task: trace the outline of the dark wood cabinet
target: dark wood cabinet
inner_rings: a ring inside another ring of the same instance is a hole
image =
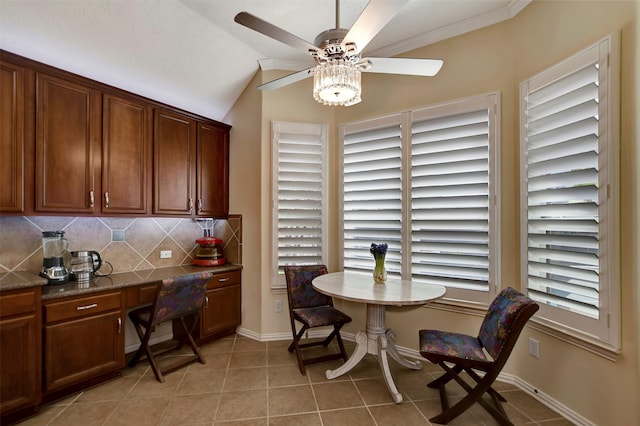
[[[25,95],[24,68],[0,60],[0,193],[0,212],[21,213],[25,211],[25,140],[24,127]]]
[[[241,322],[241,272],[238,270],[214,275],[208,283],[208,288],[204,307],[200,317],[200,326],[198,337],[200,341],[205,341],[216,337],[234,332],[236,328]]]
[[[103,99],[102,178],[102,212],[106,214],[113,214],[117,213],[146,214],[150,211],[152,161],[152,109],[148,105],[120,97],[104,94]]]
[[[0,50],[0,169],[0,214],[55,215],[130,215],[228,217],[229,187],[229,126],[119,89]]]
[[[209,217],[228,217],[229,183],[229,172],[228,168],[229,160],[229,131],[206,123],[198,123],[197,160],[197,215]]]
[[[196,122],[188,117],[167,111],[154,110],[154,214],[189,215],[193,214],[195,201],[196,139]]]
[[[44,309],[45,324],[44,329],[44,386],[45,398],[66,393],[117,375],[124,366],[124,329],[121,291],[94,294],[92,295],[45,302]]]
[[[205,343],[235,332],[237,327],[241,322],[241,269],[232,271],[214,274],[208,283],[205,303],[196,323],[193,317],[186,319],[188,327],[193,327],[193,336],[198,343]],[[183,335],[181,328],[174,325],[173,329],[174,337],[179,339]]]
[[[228,187],[229,129],[195,120],[183,115],[161,110],[154,110],[154,214],[191,215],[210,217],[228,217]]]
[[[36,187],[36,212],[77,213],[93,213],[96,195],[94,185],[98,169],[96,165],[100,152],[101,114],[101,93],[89,87],[42,73],[36,73],[37,96],[36,101],[36,160],[35,165]]]
[[[41,291],[38,287],[21,290],[13,290],[0,293],[0,412],[2,416],[1,424],[20,412],[33,412],[40,401],[41,393],[41,326],[40,303]]]

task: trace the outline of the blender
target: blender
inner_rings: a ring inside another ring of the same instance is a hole
[[[195,256],[192,263],[197,266],[215,266],[224,265],[226,262],[223,252],[223,243],[221,239],[213,237],[213,219],[209,218],[202,219],[196,219],[196,221],[200,222],[204,221],[203,232],[203,237],[196,239],[197,246],[195,252]]]
[[[64,264],[63,257],[66,252],[68,245],[68,241],[64,237],[64,231],[42,231],[43,267],[40,276],[48,279],[48,284],[59,284],[68,282],[68,271]]]

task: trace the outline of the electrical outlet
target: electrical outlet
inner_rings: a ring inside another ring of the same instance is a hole
[[[539,341],[535,339],[531,338],[529,338],[529,354],[534,357],[538,359],[539,359]]]
[[[161,250],[160,253],[160,258],[163,259],[167,259],[172,258],[172,250]]]
[[[276,302],[274,303],[275,307],[275,312],[278,313],[282,312],[283,307],[282,302],[283,301],[279,299],[274,301]]]

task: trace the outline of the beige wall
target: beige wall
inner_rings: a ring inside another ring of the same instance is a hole
[[[233,125],[231,156],[232,186],[231,211],[243,215],[244,248],[243,259],[243,328],[264,338],[289,333],[287,313],[273,313],[273,299],[286,298],[284,294],[272,294],[269,288],[271,245],[271,175],[270,120],[330,124],[330,157],[332,176],[330,199],[331,229],[329,270],[337,269],[337,144],[336,137],[338,124],[491,92],[499,92],[501,97],[501,246],[500,272],[502,284],[520,287],[519,244],[519,187],[518,87],[520,82],[615,31],[621,32],[621,223],[622,235],[620,243],[621,260],[622,352],[614,362],[530,328],[526,329],[505,370],[583,420],[600,425],[621,425],[640,418],[640,357],[638,353],[640,297],[638,290],[638,248],[640,221],[638,191],[640,179],[636,170],[640,164],[636,124],[640,100],[637,77],[640,72],[638,24],[638,2],[588,1],[535,1],[511,20],[407,53],[403,56],[442,58],[446,63],[437,77],[427,78],[367,74],[363,76],[363,103],[349,108],[321,107],[311,97],[311,79],[262,95],[256,90],[257,80],[252,83],[225,121]],[[417,330],[429,327],[476,333],[481,316],[427,308],[393,309],[387,316],[388,324],[398,331],[398,345],[417,350]],[[340,305],[356,320],[345,330],[351,333],[364,326],[363,306],[345,303]],[[525,343],[530,335],[540,341],[540,359],[529,357]],[[259,81],[269,81],[283,73],[267,72]]]

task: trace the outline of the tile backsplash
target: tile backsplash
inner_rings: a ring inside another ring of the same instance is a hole
[[[101,268],[100,273],[109,273],[109,263],[113,268],[113,273],[126,272],[187,264],[191,264],[197,245],[194,241],[203,235],[202,222],[187,218],[62,217],[42,216],[0,216],[0,272],[27,271],[39,272],[42,267],[42,231],[63,230],[69,243],[68,251],[93,250],[99,252],[103,262],[109,262]],[[214,219],[213,224],[213,236],[222,239],[224,246],[224,254],[228,263],[242,264],[242,215],[231,215],[226,219]],[[172,250],[172,257],[168,259],[160,259],[160,251]]]

